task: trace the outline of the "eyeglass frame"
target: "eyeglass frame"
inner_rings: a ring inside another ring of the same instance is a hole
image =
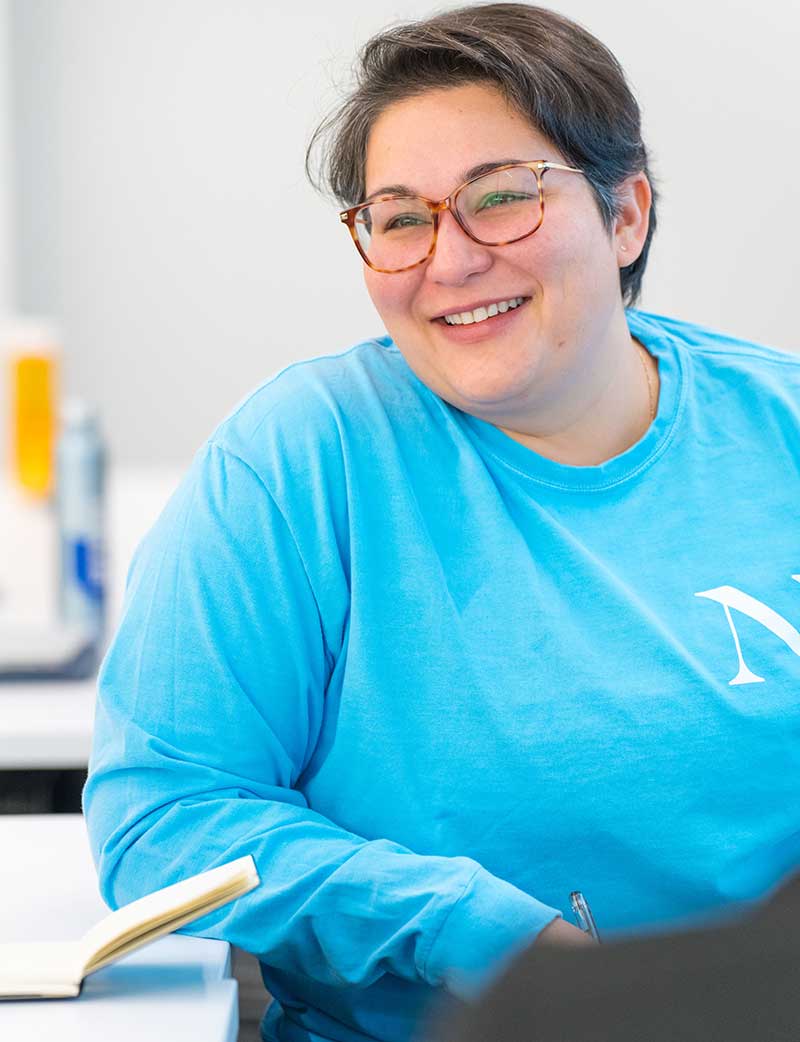
[[[424,263],[433,255],[437,243],[439,224],[439,215],[446,210],[450,211],[459,226],[470,239],[480,245],[491,246],[503,246],[520,241],[534,234],[541,226],[544,220],[545,204],[543,184],[543,174],[550,169],[584,174],[584,170],[545,160],[536,160],[527,162],[502,164],[465,181],[441,201],[433,201],[423,196],[390,194],[380,196],[358,204],[339,213],[340,221],[347,225],[356,248],[364,261],[371,269],[380,273],[393,274],[408,271]],[[532,230],[513,239],[500,242],[486,242],[478,238],[469,230],[455,205],[455,201],[462,190],[475,182],[492,174],[518,167],[530,169],[536,177],[539,197],[539,220]],[[417,262],[399,269],[382,269],[371,263],[361,245],[355,225],[357,214],[362,210],[376,203],[403,198],[417,198],[426,204],[431,212],[433,233],[431,245],[427,254]]]

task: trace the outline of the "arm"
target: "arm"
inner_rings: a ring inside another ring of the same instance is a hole
[[[261,479],[238,457],[212,443],[206,448],[133,561],[121,626],[101,671],[93,756],[85,796],[87,821],[105,898],[113,907],[186,876],[251,852],[263,882],[253,893],[194,925],[194,931],[223,938],[259,955],[271,965],[330,984],[368,985],[385,972],[462,992],[531,939],[559,913],[464,858],[420,856],[387,839],[368,840],[343,830],[311,809],[295,785],[313,753],[323,717],[325,688],[334,659],[325,643],[319,610],[289,527]]]

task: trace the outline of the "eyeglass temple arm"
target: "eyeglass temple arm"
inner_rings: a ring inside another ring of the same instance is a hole
[[[581,169],[550,161],[542,161],[538,164],[539,170],[555,169],[570,172],[574,172],[582,174],[583,170]]]

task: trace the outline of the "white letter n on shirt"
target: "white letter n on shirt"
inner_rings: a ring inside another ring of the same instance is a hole
[[[763,682],[764,678],[757,675],[748,668],[743,659],[738,635],[731,616],[730,608],[734,608],[764,626],[785,643],[796,655],[800,656],[800,633],[781,615],[755,598],[731,586],[727,585],[696,593],[695,596],[707,598],[722,604],[734,641],[739,663],[739,672],[728,684],[733,685],[758,682]],[[800,582],[800,575],[791,575],[794,580]]]

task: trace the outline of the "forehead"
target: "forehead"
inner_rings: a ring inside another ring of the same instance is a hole
[[[464,172],[480,163],[510,160],[561,159],[557,150],[523,115],[509,105],[498,88],[487,84],[466,84],[451,88],[430,90],[421,94],[392,104],[377,119],[368,138],[365,171],[366,194],[371,194],[384,185],[403,184],[421,194],[435,198],[444,197],[463,177]]]

